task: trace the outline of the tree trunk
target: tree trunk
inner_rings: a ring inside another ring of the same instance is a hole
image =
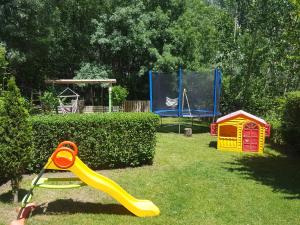
[[[13,201],[14,203],[18,203],[19,198],[18,200],[19,185],[20,179],[16,178],[11,180],[12,191],[13,197]]]
[[[104,90],[102,89],[104,89],[101,85],[101,106],[103,106],[103,100]]]
[[[94,105],[93,92],[93,88],[91,84],[91,101],[93,107]]]

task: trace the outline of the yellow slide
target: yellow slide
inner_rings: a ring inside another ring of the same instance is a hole
[[[71,142],[65,141],[60,144],[56,150],[49,159],[47,164],[45,165],[44,169],[67,170],[72,172],[82,181],[88,185],[91,186],[108,194],[119,202],[130,211],[137,216],[141,217],[156,216],[160,214],[159,208],[155,204],[148,200],[143,200],[137,199],[132,196],[116,183],[110,179],[92,170],[85,164],[81,161],[77,155],[78,150],[76,145]],[[67,147],[62,147],[66,145],[72,146],[73,150]]]

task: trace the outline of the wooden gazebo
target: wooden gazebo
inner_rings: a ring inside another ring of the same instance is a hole
[[[69,85],[74,84],[108,84],[109,100],[109,112],[112,112],[112,100],[111,96],[112,90],[112,84],[116,83],[116,79],[57,79],[55,80],[45,80],[45,83],[48,84],[65,84]]]

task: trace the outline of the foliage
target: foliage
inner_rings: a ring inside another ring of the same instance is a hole
[[[6,43],[10,69],[17,72],[17,81],[27,88],[39,89],[44,81],[44,77],[55,78],[101,78],[105,77],[116,78],[120,85],[127,88],[130,99],[147,99],[149,95],[146,71],[151,68],[155,70],[176,71],[180,63],[184,69],[193,70],[221,66],[225,83],[223,88],[222,111],[227,114],[240,108],[263,117],[274,104],[273,99],[285,95],[285,93],[299,89],[300,81],[300,69],[299,65],[300,53],[299,38],[300,34],[299,11],[299,3],[295,0],[260,0],[254,1],[238,0],[172,0],[158,1],[140,0],[110,1],[84,0],[46,1],[42,0],[22,1],[5,1],[0,8],[0,39]]]
[[[276,104],[274,105],[273,109],[268,112],[268,116],[265,118],[272,124],[271,139],[272,142],[278,145],[287,145],[294,149],[299,149],[299,135],[300,119],[299,121],[300,105],[299,103],[300,99],[300,91],[294,92],[288,92],[284,98],[278,98],[275,100]]]
[[[12,67],[17,73],[17,80],[22,83],[27,87],[33,87],[36,89],[44,83],[44,77],[53,78],[72,78],[74,75],[74,71],[79,69],[79,65],[89,57],[90,51],[90,36],[93,30],[92,18],[98,17],[109,5],[108,1],[99,2],[98,0],[85,0],[75,1],[71,0],[57,1],[47,1],[41,0],[23,1],[13,0],[11,1],[5,1],[0,8],[0,39],[4,41],[7,45],[8,51],[8,56],[12,56]]]
[[[4,109],[4,98],[2,97],[0,97],[0,120],[2,123],[1,119],[2,121],[2,117]],[[0,179],[0,185],[4,182],[6,182],[8,180],[7,177],[1,176]],[[0,170],[1,172],[1,168]]]
[[[78,144],[79,148],[79,156],[83,161],[94,169],[111,168],[129,166],[137,166],[152,163],[154,155],[154,149],[156,141],[155,132],[159,119],[156,115],[148,113],[126,113],[98,114],[79,114],[36,116],[31,118],[33,129],[35,151],[34,152],[33,168],[37,171],[41,169],[59,142],[65,140],[71,140]]]
[[[40,114],[42,110],[39,106],[33,103],[31,99],[25,98],[24,105],[24,106],[28,112],[30,114],[28,115],[33,115]]]
[[[14,195],[14,201],[17,201],[19,185],[22,175],[26,170],[28,166],[31,161],[32,139],[31,127],[30,123],[28,119],[29,116],[27,111],[24,106],[24,98],[22,98],[19,90],[15,83],[14,77],[8,81],[8,89],[5,93],[4,104],[4,109],[1,114],[0,121],[1,119],[0,134],[0,167],[1,175],[11,180],[12,187]]]
[[[0,115],[3,115],[4,107],[4,98],[2,97],[0,97]]]
[[[44,112],[45,113],[50,113],[54,111],[57,111],[57,107],[59,106],[59,102],[57,97],[54,93],[49,91],[45,91],[41,97],[40,98],[42,109]]]
[[[26,74],[26,76],[18,76],[18,80],[22,80],[27,87],[36,86],[43,82],[43,76],[63,78],[79,77],[112,76],[117,79],[120,84],[128,88],[131,98],[148,98],[147,84],[143,75],[151,67],[155,65],[154,69],[171,70],[176,70],[179,63],[183,63],[192,68],[202,67],[211,63],[217,46],[214,40],[208,43],[205,39],[209,37],[217,38],[217,29],[209,26],[215,26],[217,22],[208,18],[206,14],[214,16],[220,11],[215,7],[206,5],[201,2],[192,1],[167,0],[162,3],[158,1],[137,0],[131,1],[108,1],[84,0],[76,2],[70,0],[61,2],[36,0],[23,2],[13,1],[5,3],[1,9],[3,16],[0,21],[3,25],[0,29],[0,35],[7,44],[13,61],[12,66],[17,70],[18,74]],[[15,25],[14,21],[21,23],[21,29]],[[203,15],[202,17],[193,19],[193,15]],[[197,27],[198,21],[203,21],[201,27]],[[197,30],[197,34],[193,34],[193,30]],[[191,64],[187,60],[192,60]]]
[[[273,100],[272,99],[273,104],[266,114],[265,118],[268,123],[271,124],[271,133],[270,140],[272,144],[280,145],[284,145],[285,142],[284,141],[282,133],[282,122],[281,122],[286,103],[286,98],[282,97],[280,97]]]
[[[1,42],[0,45],[0,75],[2,75],[6,68],[8,64],[8,63],[5,57],[6,51],[6,50],[3,44]]]
[[[3,44],[0,41],[0,91],[5,87],[2,87],[3,83],[4,82],[2,82],[5,76],[5,72],[8,65],[8,63],[5,57],[6,51],[6,50]]]
[[[182,12],[182,5],[181,1],[174,1],[168,0],[161,4],[157,2],[151,2],[142,0],[136,0],[132,1],[126,1],[122,4],[115,4],[111,9],[92,21],[96,30],[92,33],[90,42],[94,51],[93,59],[102,65],[107,65],[107,68],[111,68],[114,76],[122,86],[126,86],[130,91],[131,98],[144,98],[147,94],[147,88],[141,88],[145,83],[141,77],[149,69],[152,64],[156,63],[161,67],[170,69],[175,69],[179,61],[177,57],[172,55],[172,42],[173,38],[169,28],[172,26],[172,21],[177,18]]]
[[[285,141],[287,144],[292,146],[296,149],[300,150],[300,117],[299,118],[300,112],[300,91],[296,91],[298,92],[291,92],[287,94],[285,107],[282,118],[282,128],[283,137]]]
[[[235,22],[234,27],[234,37],[233,44],[228,53],[224,55],[220,59],[224,68],[224,76],[228,76],[228,84],[224,86],[224,91],[226,96],[223,100],[226,107],[225,111],[232,111],[240,108],[256,114],[263,115],[272,107],[273,101],[277,96],[283,96],[286,92],[299,89],[299,65],[295,56],[299,55],[300,47],[296,42],[297,38],[300,34],[300,24],[294,15],[295,6],[286,0],[252,1],[243,1],[225,0],[221,4],[232,16]]]
[[[127,96],[128,96],[128,92],[127,89],[118,85],[112,88],[112,101],[113,105],[118,106],[119,106],[125,101]]]
[[[109,68],[107,68],[104,66],[95,65],[90,63],[82,63],[79,70],[75,72],[76,76],[75,75],[74,79],[103,79],[107,78],[111,76],[111,72]]]

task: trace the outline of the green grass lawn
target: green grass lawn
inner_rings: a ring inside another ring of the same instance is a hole
[[[58,190],[35,189],[34,201],[41,206],[26,223],[30,225],[46,225],[97,224],[113,225],[142,224],[173,225],[180,224],[195,225],[199,224],[212,225],[218,224],[222,225],[265,224],[276,225],[289,224],[293,225],[300,224],[300,159],[296,157],[287,157],[266,146],[266,153],[262,156],[247,154],[220,152],[215,149],[215,138],[210,137],[205,126],[199,126],[195,128],[193,136],[188,138],[170,131],[176,131],[178,127],[163,127],[157,135],[158,140],[154,164],[150,166],[122,169],[99,171],[120,184],[124,189],[137,198],[142,198],[151,200],[161,209],[161,216],[150,218],[137,218],[111,198],[105,194],[89,187],[70,190]],[[0,186],[0,223],[6,224],[16,216],[15,205],[8,203],[8,184]],[[22,183],[22,188],[27,190],[33,176],[26,176]],[[48,176],[65,176],[69,173],[61,173],[57,174],[49,173]],[[23,189],[20,194],[25,194]]]

